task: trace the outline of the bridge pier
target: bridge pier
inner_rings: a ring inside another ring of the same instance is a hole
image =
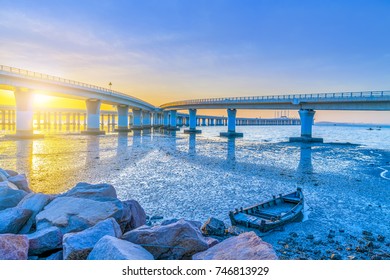
[[[15,89],[14,93],[16,105],[16,133],[12,135],[8,135],[7,137],[21,139],[43,138],[43,135],[33,133],[33,94],[31,90],[23,89]],[[11,124],[10,111],[9,112],[9,124]]]
[[[145,129],[150,129],[151,127],[151,115],[150,111],[142,111],[143,120],[142,124],[142,128]]]
[[[236,125],[236,109],[227,109],[228,119],[227,123],[228,127],[228,131],[226,132],[221,132],[220,135],[222,137],[229,137],[227,138],[234,137],[243,137],[243,133],[240,133],[235,131]]]
[[[117,105],[118,117],[118,127],[114,130],[117,132],[130,132],[131,130],[129,127],[129,123],[128,114],[129,106],[127,105]]]
[[[169,125],[167,129],[167,130],[172,131],[178,131],[181,129],[177,127],[177,111],[175,110],[170,110]]]
[[[81,132],[82,134],[95,135],[104,135],[106,131],[101,131],[99,126],[100,116],[100,112],[101,100],[93,99],[88,99],[90,100],[86,100],[87,114],[87,129]],[[68,116],[66,117],[69,117],[69,113]]]
[[[198,110],[194,109],[189,109],[189,129],[185,129],[184,132],[185,133],[196,134],[201,133],[201,130],[197,130],[196,127],[197,123],[196,112]]]
[[[133,124],[131,128],[133,130],[140,130],[142,129],[141,118],[142,110],[137,108],[133,108],[132,110],[133,114]]]
[[[300,109],[299,112],[301,123],[301,137],[290,137],[289,140],[291,142],[323,142],[323,138],[313,138],[312,135],[312,131],[313,121],[315,113],[315,111],[311,109]]]

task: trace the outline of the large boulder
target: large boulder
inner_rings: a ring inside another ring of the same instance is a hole
[[[88,199],[105,198],[117,198],[116,190],[115,189],[112,185],[108,184],[90,184],[83,182],[81,182],[77,184],[77,185],[67,192],[61,195],[61,196],[72,197],[84,198]]]
[[[198,252],[206,250],[208,246],[207,242],[201,233],[199,229],[183,219],[182,219],[177,222],[163,226],[155,226],[150,228],[145,226],[125,233],[122,238],[133,243],[141,245],[153,255],[155,259],[184,259],[189,257]]]
[[[87,260],[154,260],[153,255],[151,254],[141,246],[133,243],[110,236],[106,236],[99,240],[89,255]]]
[[[52,197],[48,195],[40,193],[31,193],[27,195],[18,203],[17,207],[25,209],[28,209],[32,211],[32,215],[20,231],[19,233],[21,234],[25,234],[30,232],[32,228],[35,228],[35,218],[38,213],[52,200]]]
[[[12,183],[18,187],[18,189],[25,191],[28,193],[30,193],[32,192],[28,185],[28,182],[26,176],[23,174],[17,174],[19,175],[13,176],[8,178],[8,181]]]
[[[125,209],[127,210],[128,216],[122,218],[125,222],[124,227],[122,228],[124,232],[137,228],[146,224],[146,214],[144,210],[138,202],[134,200],[128,200],[122,202],[124,206]]]
[[[91,251],[95,245],[102,237],[106,236],[121,237],[122,233],[120,227],[114,218],[109,218],[109,219],[102,221],[98,223],[94,226],[83,231],[75,233],[68,233],[64,235],[63,240],[63,258],[66,259],[79,260],[86,259]]]
[[[0,260],[27,260],[28,256],[29,242],[27,237],[23,235],[5,234],[0,234]]]
[[[120,223],[122,222],[123,212],[123,205],[119,200],[107,198],[109,199],[94,200],[75,197],[58,197],[48,204],[36,217],[37,229],[40,229],[52,226],[56,226],[60,228],[63,233],[82,231],[83,230],[93,226],[99,222],[112,217],[116,219]]]
[[[20,190],[16,190],[12,188],[9,187],[9,182],[3,181],[5,182],[0,182],[0,211],[9,208],[17,206],[17,205],[27,194],[27,192]]]
[[[190,220],[186,220],[185,218],[185,221],[191,224],[196,228],[200,228],[199,229],[202,227],[202,223],[198,221]],[[161,222],[161,225],[166,225],[170,224],[175,223],[181,219],[174,218],[173,219],[165,220]]]
[[[5,170],[3,169],[9,176],[9,177],[18,175],[19,173],[15,171],[6,169]]]
[[[5,170],[1,168],[0,169],[0,182],[7,181],[10,176],[8,172]]]
[[[193,255],[192,259],[197,260],[276,260],[277,258],[276,254],[271,244],[265,242],[253,232],[247,232],[237,236],[229,238],[203,252],[198,253]]]
[[[31,216],[32,212],[31,210],[19,208],[18,207],[14,207],[12,208],[8,208],[4,210],[0,211],[0,234],[7,233],[12,233],[17,234],[20,230]]]
[[[209,218],[201,228],[202,232],[207,235],[212,235],[221,236],[225,235],[226,227],[223,221],[219,220],[215,218],[211,217],[212,218]]]
[[[39,255],[45,252],[51,251],[53,250],[62,248],[62,239],[63,235],[59,228],[53,226],[53,227],[46,228],[28,235],[26,236],[29,240],[29,255]]]

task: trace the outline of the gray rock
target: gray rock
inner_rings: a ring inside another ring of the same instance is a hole
[[[209,248],[210,248],[218,244],[219,242],[220,241],[216,239],[211,237],[205,237],[207,243]]]
[[[198,253],[193,255],[192,259],[197,260],[276,260],[277,258],[276,254],[273,248],[270,244],[265,242],[253,232],[247,232],[238,236],[232,237],[227,239],[203,252]]]
[[[138,202],[134,200],[128,200],[122,202],[124,206],[124,208],[128,209],[129,213],[130,213],[129,218],[124,218],[124,220],[128,219],[123,228],[124,233],[125,232],[129,230],[137,228],[146,224],[146,214],[144,210]]]
[[[94,199],[99,197],[110,198],[117,198],[116,190],[115,189],[112,185],[108,184],[90,184],[83,182],[81,182],[77,184],[77,185],[67,192],[61,195],[62,196],[70,197],[74,197],[90,199]]]
[[[194,227],[192,224],[187,222],[183,219],[182,219],[177,222],[163,226],[155,226],[150,228],[145,226],[125,233],[122,238],[133,243],[141,245],[153,255],[155,259],[180,259],[187,258],[198,252],[206,250],[208,247],[207,240],[202,235],[199,229]]]
[[[57,252],[56,252],[52,254],[46,258],[44,259],[47,260],[63,260],[63,252],[62,250]]]
[[[123,205],[118,199],[108,199],[100,201],[74,197],[57,197],[44,208],[36,217],[37,229],[40,229],[52,226],[56,226],[60,228],[63,233],[81,231],[93,226],[99,222],[107,219],[111,217],[115,218],[120,224],[123,213]]]
[[[10,176],[8,172],[5,170],[1,168],[0,169],[0,182],[7,181]]]
[[[8,182],[0,182],[0,211],[9,208],[15,207],[27,194],[25,191],[12,189],[8,186]]]
[[[9,174],[10,178],[11,176],[15,176],[19,174],[18,172],[11,170],[5,169],[5,171]]]
[[[52,197],[48,195],[40,193],[30,193],[21,200],[17,206],[17,207],[30,210],[32,211],[32,215],[20,231],[19,234],[24,234],[29,233],[32,227],[34,228],[35,226],[35,218],[38,213],[51,201]]]
[[[221,236],[225,235],[226,226],[225,226],[224,222],[215,218],[212,217],[208,219],[202,227],[201,229],[204,234],[208,235],[212,235]]]
[[[28,256],[29,243],[27,237],[23,235],[5,234],[0,234],[0,260],[27,260]]]
[[[198,221],[188,220],[185,219],[185,221],[191,224],[196,228],[200,229],[202,227],[202,223]],[[160,224],[163,225],[168,225],[174,223],[175,223],[181,219],[179,219],[173,218],[175,219],[165,220]]]
[[[341,255],[337,253],[333,253],[330,258],[332,260],[341,260],[342,258],[342,256]]]
[[[110,236],[106,236],[99,240],[89,255],[87,260],[154,260],[153,255],[151,254],[141,246],[133,243]]]
[[[109,218],[109,219],[102,221],[98,223],[94,226],[83,231],[75,233],[68,233],[64,235],[63,240],[63,258],[66,259],[79,260],[86,259],[91,251],[95,245],[102,237],[106,236],[121,237],[122,233],[120,227],[114,218]]]
[[[30,193],[32,192],[28,185],[27,179],[25,175],[23,174],[19,174],[15,176],[13,176],[8,178],[8,181],[12,183],[18,187],[18,189],[25,191],[28,193]]]
[[[0,211],[0,234],[7,233],[14,233],[14,234],[18,233],[30,217],[32,213],[32,211],[31,210],[23,209],[16,207],[12,207],[14,208],[8,208],[4,210]]]
[[[56,249],[62,248],[62,233],[59,228],[53,226],[53,227],[46,228],[28,235],[27,236],[29,240],[29,255],[39,255],[45,252],[50,251]]]

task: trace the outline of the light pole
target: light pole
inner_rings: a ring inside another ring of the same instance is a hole
[[[109,83],[110,91],[111,89],[112,83],[110,81]]]

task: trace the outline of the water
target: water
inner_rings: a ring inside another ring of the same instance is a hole
[[[81,181],[93,183],[107,182],[114,185],[120,199],[137,199],[149,215],[159,215],[165,218],[182,218],[204,221],[211,216],[218,218],[229,224],[228,212],[235,208],[249,206],[277,194],[290,192],[299,186],[304,190],[307,213],[305,222],[288,225],[292,229],[305,232],[324,232],[334,227],[356,232],[372,229],[390,238],[390,230],[388,224],[390,209],[390,127],[379,130],[367,130],[368,127],[338,126],[314,126],[314,137],[324,137],[326,144],[287,144],[288,136],[299,136],[300,126],[267,126],[251,127],[237,127],[244,135],[244,139],[228,139],[217,136],[227,127],[202,127],[202,135],[188,135],[178,132],[174,135],[161,133],[121,134],[108,133],[104,136],[87,136],[78,134],[77,129],[65,132],[45,131],[45,139],[13,141],[0,137],[0,167],[28,174],[33,191],[49,193],[57,193],[65,191]]]

